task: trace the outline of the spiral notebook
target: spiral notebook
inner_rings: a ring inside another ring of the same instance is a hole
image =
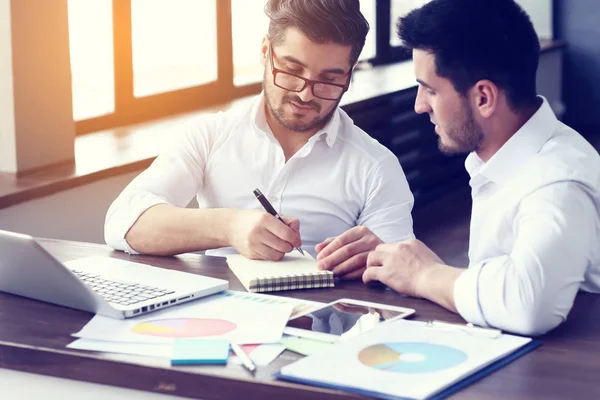
[[[334,287],[334,277],[332,271],[322,271],[317,269],[315,260],[307,251],[304,255],[294,252],[286,254],[280,261],[252,260],[238,254],[227,256],[227,262],[230,268],[249,292],[262,292],[330,287]]]

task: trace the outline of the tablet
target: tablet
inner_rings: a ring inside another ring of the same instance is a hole
[[[370,330],[381,324],[409,316],[415,313],[414,309],[344,298],[335,301],[317,309],[289,320],[284,330],[285,334],[312,339],[330,342],[335,342],[349,338]]]

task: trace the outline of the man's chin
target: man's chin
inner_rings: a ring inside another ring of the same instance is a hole
[[[313,119],[305,114],[297,113],[287,113],[286,117],[283,122],[287,129],[300,133],[310,131],[320,127],[323,123],[323,121],[313,117]]]
[[[467,152],[453,144],[448,144],[443,142],[441,138],[439,138],[438,141],[438,147],[441,152],[447,155],[454,155],[461,154]]]
[[[286,119],[285,124],[284,124],[286,128],[292,131],[301,133],[309,131],[313,129],[314,129],[315,125],[314,123],[306,123],[302,121],[301,121],[297,118],[293,118]]]

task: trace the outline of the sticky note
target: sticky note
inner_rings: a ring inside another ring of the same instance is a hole
[[[219,339],[179,339],[174,341],[173,350],[171,360],[171,365],[183,365],[206,364],[226,364],[229,355],[230,345],[229,340]]]

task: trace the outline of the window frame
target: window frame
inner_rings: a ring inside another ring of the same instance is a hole
[[[260,92],[262,83],[254,83],[235,87],[234,80],[232,30],[231,15],[232,11],[231,0],[216,0],[217,38],[217,51],[218,73],[216,81],[197,86],[136,98],[134,93],[132,53],[132,13],[131,0],[112,0],[114,71],[114,85],[115,107],[112,113],[83,120],[75,121],[76,134],[80,135],[148,121],[221,104]],[[373,65],[382,65],[406,60],[411,55],[401,48],[390,46],[390,32],[391,0],[376,0],[375,25],[370,28],[375,30],[376,50],[375,58],[360,61]]]

